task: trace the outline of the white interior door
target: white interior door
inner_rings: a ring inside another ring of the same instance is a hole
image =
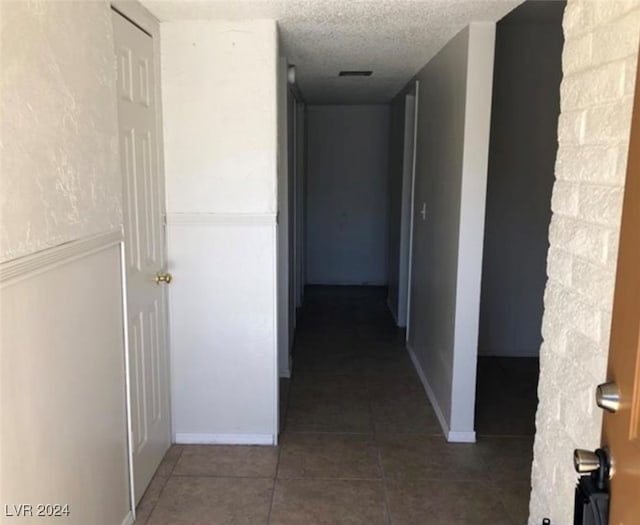
[[[130,450],[132,461],[134,500],[139,501],[171,442],[166,313],[166,287],[168,274],[163,274],[165,261],[164,190],[162,174],[159,168],[158,130],[153,41],[151,37],[114,10],[112,14],[114,28],[118,81],[118,109],[121,167],[123,176],[124,208],[126,298],[130,408]]]

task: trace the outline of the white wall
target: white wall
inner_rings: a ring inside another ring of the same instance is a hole
[[[453,441],[474,440],[475,369],[476,361],[483,232],[495,26],[490,23],[474,23],[454,37],[415,77],[419,82],[419,98],[412,262],[411,297],[408,345],[447,437]],[[424,204],[426,211],[425,218],[420,214]]]
[[[277,432],[277,234],[276,229],[278,150],[277,70],[278,66],[277,28],[274,21],[186,21],[161,24],[162,78],[168,208],[168,235],[169,267],[175,279],[170,288],[172,360],[173,428],[177,441],[216,442],[273,442]]]
[[[489,163],[480,322],[479,351],[480,355],[521,356],[538,356],[541,339],[541,326],[548,245],[548,231],[551,214],[551,191],[554,179],[554,166],[557,147],[557,124],[560,105],[561,56],[563,41],[561,22],[563,2],[555,2],[556,10],[547,9],[550,14],[542,20],[532,21],[522,15],[539,8],[535,2],[523,4],[498,23],[496,37],[496,55]]]
[[[585,0],[569,0],[563,18],[565,41],[562,58],[561,111],[558,127],[559,146],[556,159],[547,268],[548,280],[544,298],[543,341],[540,351],[539,405],[537,414],[529,524],[539,524],[544,516],[559,524],[573,523],[573,497],[576,475],[571,461],[574,448],[596,449],[600,444],[602,413],[594,403],[594,388],[605,380],[608,353],[622,204],[625,182],[639,42],[640,2],[596,2]]]
[[[306,253],[307,283],[314,284],[387,284],[387,215],[388,211],[387,180],[389,121],[389,109],[387,105],[368,106],[307,106],[307,169],[307,248]]]
[[[2,169],[0,175],[0,207],[3,219],[0,223],[0,261],[8,260],[85,236],[111,230],[122,224],[121,191],[118,160],[117,124],[115,113],[113,39],[108,3],[101,2],[88,5],[17,2],[2,2]]]
[[[292,235],[291,226],[291,217],[292,209],[290,200],[291,186],[291,172],[289,144],[291,129],[291,122],[290,117],[291,105],[287,77],[288,64],[286,58],[281,56],[278,60],[277,85],[278,125],[278,157],[277,172],[278,208],[278,260],[277,264],[278,280],[278,369],[280,377],[291,377],[291,357],[290,353],[292,340],[292,311],[294,306],[290,291],[292,266],[291,256],[294,252],[291,248]]]
[[[110,8],[108,2],[0,2],[2,66],[1,91],[2,167],[0,171],[0,287],[0,361],[2,365],[0,409],[2,415],[0,500],[4,503],[69,503],[71,516],[59,520],[60,524],[122,524],[129,512],[120,250],[122,215],[121,179],[119,169],[114,50]],[[19,518],[7,523],[26,522]]]
[[[55,248],[29,256],[31,264],[13,265],[10,278],[4,273],[11,264],[0,266],[0,287],[1,409],[2,415],[1,440],[0,499],[3,505],[27,503],[60,503],[69,505],[70,516],[54,520],[65,525],[120,525],[129,513],[129,477],[127,443],[122,303],[122,290],[119,277],[121,236],[116,232],[88,250],[78,241],[67,244],[61,253]],[[47,519],[2,519],[6,524],[35,523]]]

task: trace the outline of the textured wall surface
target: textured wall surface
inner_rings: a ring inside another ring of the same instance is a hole
[[[0,240],[0,261],[11,259],[89,235],[109,230],[122,224],[121,197],[121,180],[119,175],[113,41],[109,4],[105,2],[1,2],[1,101]]]
[[[547,271],[549,279],[546,287],[538,413],[532,479],[533,488],[530,509],[530,524],[539,524],[543,517],[550,517],[554,524],[572,524],[573,488],[576,477],[572,465],[573,448],[596,448],[600,443],[601,414],[594,401],[594,388],[605,379],[621,209],[638,50],[638,34],[640,26],[640,0],[603,1],[585,0],[569,0],[564,17],[565,46],[563,52],[563,79],[561,89],[561,112],[558,131],[559,143],[556,164],[556,179],[552,200],[552,217]]]
[[[191,21],[161,24],[162,81],[167,195],[167,211],[181,213],[259,213],[276,211],[277,115],[276,99],[277,37],[275,21],[262,20],[241,22],[209,21]]]

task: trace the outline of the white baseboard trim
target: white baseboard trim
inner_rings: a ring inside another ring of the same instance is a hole
[[[388,308],[391,315],[394,320],[396,326],[400,327],[397,314],[392,305],[390,302],[390,298],[387,294],[387,298],[386,303]]]
[[[421,382],[423,386],[440,424],[444,435],[448,439],[450,432],[449,426],[435,395],[425,375],[414,351],[409,342],[407,340],[406,347]]]
[[[309,281],[305,285],[312,286],[348,286],[377,287],[386,286],[388,282],[379,280],[363,281],[353,281],[347,280],[343,281],[325,280],[317,280]]]
[[[477,439],[476,438],[476,431],[449,431],[447,437],[447,441],[453,443],[476,443]]]
[[[200,444],[223,445],[264,445],[271,446],[276,443],[275,435],[269,434],[220,434],[198,433],[175,433],[175,444]]]
[[[448,442],[455,443],[476,443],[476,435],[475,431],[467,432],[451,431],[445,417],[427,378],[409,342],[407,340],[406,347],[418,375],[440,424],[444,435]]]
[[[129,511],[129,512],[125,517],[121,523],[121,525],[133,525],[135,520],[134,517],[134,515],[132,511]]]

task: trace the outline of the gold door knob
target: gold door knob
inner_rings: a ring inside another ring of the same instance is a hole
[[[620,407],[620,392],[618,387],[615,382],[609,382],[598,385],[596,392],[596,402],[599,407],[609,412],[615,413]]]
[[[171,274],[167,272],[167,273],[158,272],[155,277],[155,281],[157,285],[162,283],[169,284],[171,283],[173,278]]]

